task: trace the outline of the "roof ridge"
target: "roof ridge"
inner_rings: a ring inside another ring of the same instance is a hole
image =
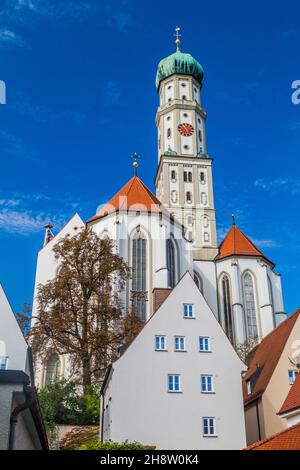
[[[296,424],[283,430],[276,433],[262,440],[252,444],[243,450],[250,450],[263,444],[270,441],[271,440],[290,431],[295,428],[300,427],[300,423],[296,423]]]

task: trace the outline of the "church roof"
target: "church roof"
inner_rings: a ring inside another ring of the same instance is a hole
[[[187,53],[182,53],[179,49],[176,52],[163,59],[159,63],[156,78],[156,86],[158,90],[159,88],[160,82],[166,78],[174,74],[184,74],[193,76],[201,85],[203,79],[204,73],[203,69],[199,62],[195,59],[191,55]]]
[[[288,394],[279,412],[279,414],[281,414],[289,412],[298,409],[300,409],[300,374],[298,374],[296,378],[294,383],[290,389]]]
[[[138,177],[134,176],[111,198],[109,202],[102,207],[88,222],[91,222],[107,215],[121,210],[128,211],[142,211],[159,213],[163,213],[171,218],[171,214],[156,197]]]
[[[245,406],[261,396],[266,389],[277,365],[285,346],[297,320],[300,314],[300,309],[298,309],[266,336],[258,346],[253,356],[248,370],[243,380],[243,384],[244,404]],[[251,384],[251,393],[247,394],[247,386],[246,384],[249,380]]]
[[[235,225],[233,225],[224,239],[219,248],[219,252],[216,258],[218,260],[228,257],[233,256],[254,256],[265,257],[264,255],[244,233]]]

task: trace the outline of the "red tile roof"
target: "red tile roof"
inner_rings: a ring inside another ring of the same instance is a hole
[[[219,248],[219,252],[216,259],[222,259],[231,256],[248,256],[265,257],[264,255],[244,233],[235,225],[233,225],[224,239]]]
[[[297,320],[300,313],[300,309],[298,309],[264,338],[257,348],[251,361],[250,366],[243,380],[244,405],[246,405],[263,394],[271,378],[279,360],[285,345]],[[247,395],[247,389],[246,382],[252,378],[253,383],[251,383],[251,394]]]
[[[153,313],[155,313],[159,308],[162,304],[167,298],[169,296],[173,289],[171,288],[154,288],[153,291]]]
[[[244,450],[300,450],[300,423],[295,425],[265,439],[251,445]]]
[[[279,414],[281,414],[300,408],[300,374],[298,374],[293,385],[292,386],[279,412]]]
[[[156,197],[137,176],[135,176],[125,184],[99,212],[87,222],[90,222],[114,212],[121,210],[130,211],[142,211],[161,212],[171,217],[171,214]]]

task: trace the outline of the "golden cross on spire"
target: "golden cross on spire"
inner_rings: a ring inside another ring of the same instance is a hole
[[[181,27],[177,26],[176,25],[175,32],[174,36],[176,37],[176,41],[175,42],[177,47],[177,51],[181,51],[180,50],[179,46],[181,42],[180,38],[181,36],[180,32],[180,28]]]
[[[138,160],[140,157],[140,155],[136,152],[130,157],[134,160],[133,162],[134,172],[134,176],[137,176],[137,169],[139,165]]]

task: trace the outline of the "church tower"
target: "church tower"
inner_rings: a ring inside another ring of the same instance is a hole
[[[155,182],[157,198],[174,214],[174,216],[186,229],[186,238],[193,241],[193,257],[195,261],[213,261],[218,252],[217,247],[216,227],[212,177],[212,159],[207,155],[205,127],[206,113],[201,104],[201,92],[204,73],[200,64],[189,54],[180,52],[180,29],[176,27],[176,52],[159,62],[156,80],[156,85],[160,101],[156,116],[156,124],[158,131],[158,167]]]

